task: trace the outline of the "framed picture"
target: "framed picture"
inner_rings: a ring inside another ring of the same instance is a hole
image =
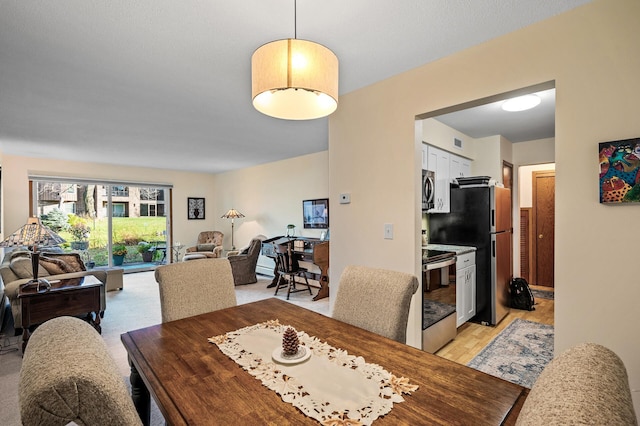
[[[600,203],[607,204],[636,203],[640,202],[640,138],[629,139],[609,142],[604,142],[599,144],[599,163],[600,167],[599,182]]]
[[[188,220],[195,219],[205,219],[205,198],[200,198],[188,197]]]
[[[329,200],[325,198],[326,199],[304,200],[303,203],[303,225],[305,229],[327,229],[329,226]]]

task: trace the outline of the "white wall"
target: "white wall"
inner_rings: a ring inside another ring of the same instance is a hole
[[[435,118],[420,120],[422,127],[422,141],[429,144],[440,148],[471,160],[475,159],[475,139],[465,134],[442,123]],[[462,149],[455,147],[454,142],[455,137],[462,141]]]
[[[287,224],[292,223],[297,226],[297,235],[319,237],[321,230],[304,230],[302,222],[302,199],[326,198],[328,194],[328,152],[324,152],[217,175],[174,171],[148,168],[131,167],[7,155],[2,155],[2,229],[4,233],[11,232],[24,224],[29,214],[29,193],[28,176],[32,174],[78,178],[133,181],[148,183],[173,184],[173,240],[188,246],[194,245],[199,232],[206,230],[219,230],[225,234],[224,243],[225,248],[231,248],[231,221],[220,217],[231,208],[235,208],[247,217],[235,220],[234,243],[239,248],[247,244],[254,235],[261,234],[271,237],[285,234]],[[205,220],[187,220],[187,197],[205,197]],[[260,259],[265,266],[264,272],[272,272],[274,263],[265,257]]]
[[[213,176],[209,174],[172,171],[149,168],[117,166],[100,164],[17,156],[2,154],[2,179],[3,201],[2,215],[3,221],[2,229],[5,234],[13,232],[25,223],[29,215],[29,174],[79,178],[86,178],[111,180],[115,179],[145,183],[173,184],[173,239],[187,245],[195,244],[198,232],[207,229],[216,229],[215,213],[220,210],[213,195]],[[187,220],[187,197],[205,197],[205,220]]]
[[[640,134],[640,105],[636,98],[640,91],[638,41],[640,37],[640,2],[636,0],[596,0],[584,6],[340,97],[339,109],[329,117],[329,138],[330,196],[333,201],[342,190],[349,188],[353,202],[348,205],[338,205],[332,217],[332,243],[330,276],[333,292],[345,264],[357,263],[420,274],[419,252],[421,219],[418,206],[420,181],[419,142],[415,137],[415,117],[448,107],[555,80],[556,94],[556,130],[555,145],[556,179],[556,283],[555,348],[558,353],[579,342],[594,341],[609,347],[621,356],[627,368],[632,389],[640,389],[640,328],[630,326],[639,322],[640,279],[634,268],[623,267],[636,263],[635,241],[640,240],[640,227],[626,227],[623,240],[617,232],[585,232],[585,223],[592,229],[610,229],[610,224],[628,224],[637,222],[639,206],[610,207],[598,203],[598,165],[597,146],[598,142],[636,137]],[[419,345],[421,314],[414,306],[420,295],[414,297],[408,343]],[[394,240],[384,240],[382,231],[384,223],[394,223]],[[612,266],[609,256],[601,255],[608,248],[615,248],[617,262]],[[637,390],[634,394],[636,411],[640,413],[640,395]]]
[[[219,217],[232,207],[244,214],[245,218],[236,220],[234,238],[236,247],[245,246],[255,235],[262,234],[270,238],[285,234],[287,224],[296,224],[296,235],[318,238],[322,230],[303,229],[302,201],[308,199],[327,198],[329,181],[328,174],[328,151],[322,152],[217,175],[213,178],[216,203],[220,210],[215,214]],[[218,222],[219,229],[225,233],[225,246],[230,246],[230,224],[223,219]],[[261,272],[273,271],[273,263],[270,259],[260,256],[259,263]],[[333,212],[337,206],[330,201],[330,228]]]

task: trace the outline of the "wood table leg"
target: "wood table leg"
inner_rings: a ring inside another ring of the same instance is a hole
[[[27,326],[23,326],[23,335],[22,352],[24,353],[26,347],[30,336],[29,327]]]
[[[274,277],[272,281],[267,287],[267,288],[271,288],[276,287],[276,286],[278,283],[280,278],[281,278],[277,268],[277,263],[276,266],[274,268]]]
[[[329,287],[327,271],[325,270],[321,270],[321,276],[319,282],[321,286],[316,296],[314,296],[312,300],[315,301],[328,297],[329,297]]]
[[[133,402],[137,412],[144,426],[148,426],[150,423],[150,395],[142,378],[132,362],[129,361],[131,369],[130,378],[132,397]]]

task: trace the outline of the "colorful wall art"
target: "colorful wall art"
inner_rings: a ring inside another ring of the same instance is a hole
[[[640,202],[640,138],[634,138],[625,140],[599,143],[599,156],[600,172],[599,176],[600,194],[600,203],[614,204],[631,202],[635,203]]]

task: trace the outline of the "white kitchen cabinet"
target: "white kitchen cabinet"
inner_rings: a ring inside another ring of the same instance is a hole
[[[422,169],[425,170],[429,170],[428,165],[428,145],[424,143],[422,143]]]
[[[476,313],[476,276],[475,251],[468,253],[457,255],[456,266],[456,327],[459,327],[473,317]]]
[[[450,177],[453,178],[462,177],[466,177],[470,176],[471,172],[471,161],[463,157],[453,154],[451,154],[450,163]]]
[[[436,182],[435,187],[434,208],[428,211],[428,213],[450,213],[450,153],[435,147],[427,145],[427,170],[435,171],[435,176]]]

